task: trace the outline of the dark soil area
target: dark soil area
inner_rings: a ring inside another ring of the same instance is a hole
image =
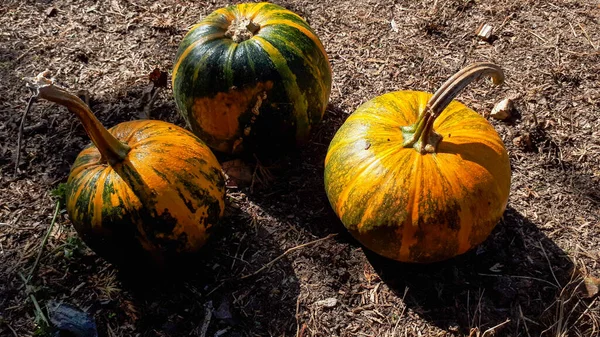
[[[15,173],[18,128],[30,94],[21,79],[48,69],[60,84],[74,92],[87,91],[92,109],[106,127],[141,117],[149,73],[157,66],[170,72],[177,47],[188,27],[227,2],[222,1],[66,0],[23,1],[3,0],[0,13],[0,336],[31,336],[45,332],[35,304],[47,315],[49,302],[67,302],[93,316],[100,336],[491,336],[598,336],[600,329],[600,303],[598,296],[600,249],[600,6],[592,0],[512,1],[322,1],[286,0],[277,3],[303,16],[320,36],[331,60],[334,82],[329,108],[307,147],[264,165],[273,178],[263,177],[253,186],[228,189],[226,217],[199,259],[184,275],[132,275],[105,262],[80,242],[64,210],[60,211],[30,283],[23,283],[35,261],[53,216],[56,200],[50,192],[66,181],[72,161],[89,141],[77,119],[61,107],[38,101],[26,119],[20,160]],[[489,118],[507,146],[512,164],[512,191],[505,216],[482,246],[450,261],[428,265],[407,265],[385,260],[364,249],[346,231],[329,206],[323,185],[323,162],[329,141],[348,115],[362,103],[386,92],[405,89],[432,91],[464,65],[477,61],[492,61],[505,69],[506,83],[496,88],[482,81],[472,85],[457,99]],[[151,118],[170,121],[183,126],[169,88],[161,92],[151,111]],[[508,96],[516,102],[516,115],[503,122],[488,117],[495,103]],[[481,41],[474,33],[483,22],[495,26],[492,42]]]

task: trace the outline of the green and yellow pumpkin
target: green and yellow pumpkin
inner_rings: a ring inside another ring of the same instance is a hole
[[[178,109],[193,132],[214,149],[226,153],[259,152],[270,153],[306,143],[312,126],[322,119],[330,95],[332,76],[327,54],[317,35],[300,16],[279,6],[268,3],[244,3],[216,10],[190,29],[180,44],[172,74],[172,82],[175,99]]]
[[[401,91],[384,94],[363,104],[345,121],[332,140],[325,161],[325,188],[332,208],[352,235],[369,249],[385,257],[404,262],[432,262],[445,260],[465,252],[486,240],[506,209],[510,188],[511,172],[509,158],[501,138],[487,120],[471,109],[453,99],[469,82],[484,75],[491,75],[497,85],[503,81],[503,73],[498,66],[486,63],[478,63],[467,67],[449,79],[435,94],[413,91]]]
[[[163,121],[149,120],[130,121],[119,124],[109,130],[105,129],[95,117],[87,105],[77,97],[54,85],[52,81],[40,74],[28,85],[38,91],[38,97],[63,105],[78,116],[93,143],[85,148],[78,156],[72,167],[67,183],[66,196],[66,208],[73,225],[84,242],[98,254],[113,262],[132,264],[153,264],[160,266],[179,257],[189,256],[205,244],[211,230],[217,223],[224,211],[225,180],[220,165],[209,148],[201,140],[185,129]]]

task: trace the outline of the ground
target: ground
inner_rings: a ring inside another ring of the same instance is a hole
[[[323,121],[314,131],[310,145],[282,159],[270,168],[274,179],[254,187],[229,188],[227,216],[188,277],[164,280],[136,279],[122,273],[90,251],[80,241],[62,209],[27,288],[19,275],[28,275],[53,216],[56,200],[51,193],[65,179],[78,152],[89,142],[79,122],[63,108],[38,101],[25,121],[21,160],[15,173],[18,128],[29,94],[21,78],[49,69],[61,84],[73,91],[87,90],[92,109],[106,126],[140,117],[148,74],[157,66],[170,71],[177,46],[190,25],[226,3],[222,1],[146,0],[101,1],[73,0],[4,1],[0,7],[0,323],[0,336],[30,336],[42,332],[32,297],[44,312],[51,301],[70,303],[93,316],[101,336],[491,336],[597,336],[600,330],[600,306],[594,285],[599,275],[600,243],[600,8],[595,0],[508,1],[462,1],[289,0],[276,2],[304,16],[320,37],[330,57],[333,73],[333,92]],[[492,235],[481,246],[455,259],[431,265],[406,265],[385,260],[366,250],[347,233],[330,208],[323,187],[323,160],[331,137],[351,112],[368,99],[389,91],[405,89],[432,91],[463,65],[476,61],[493,61],[505,69],[506,83],[496,88],[486,81],[471,85],[458,99],[487,117],[506,143],[512,166],[512,185],[508,208]],[[158,95],[150,116],[183,125],[168,88]],[[503,122],[488,117],[494,103],[508,96],[516,101],[515,117]],[[475,30],[486,22],[495,28],[491,42],[476,38]]]

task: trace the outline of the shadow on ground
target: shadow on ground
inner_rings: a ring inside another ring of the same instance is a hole
[[[300,223],[302,228],[319,237],[334,233],[344,233],[345,229],[331,210],[324,188],[324,161],[330,141],[348,115],[335,106],[329,105],[322,122],[313,128],[310,143],[303,148],[274,159],[263,160],[262,164],[273,174],[275,178],[265,184],[258,184],[256,189],[247,194],[249,198],[266,209],[270,209],[273,215],[285,223],[290,222]]]
[[[227,336],[286,335],[296,331],[295,309],[299,291],[299,283],[289,262],[284,258],[272,266],[251,277],[244,277],[255,273],[261,267],[283,252],[266,229],[253,227],[247,215],[241,211],[235,211],[225,217],[219,231],[213,234],[212,240],[204,247],[199,258],[187,262],[183,272],[170,271],[163,273],[145,273],[138,271],[119,270],[117,275],[121,288],[119,298],[115,300],[95,301],[90,311],[95,316],[101,337],[121,333],[132,333],[126,325],[134,322],[132,327],[143,336],[154,336],[223,335]]]
[[[471,328],[477,327],[481,333],[490,328],[511,320],[497,329],[500,335],[551,335],[561,312],[557,306],[568,294],[561,292],[573,277],[574,265],[568,255],[538,229],[535,224],[513,208],[509,207],[500,223],[485,242],[477,248],[463,255],[448,261],[426,265],[402,264],[379,256],[363,247],[364,255],[381,279],[393,292],[397,298],[404,298],[405,305],[429,321],[442,329],[469,335]],[[283,223],[295,223],[315,236],[322,237],[331,233],[338,233],[337,243],[349,246],[350,251],[360,246],[348,233],[332,211],[323,187],[323,163],[329,142],[347,115],[331,106],[323,123],[316,130],[312,145],[294,156],[289,156],[277,173],[277,181],[263,190],[249,194],[249,198],[261,206],[272,210],[274,215]],[[361,268],[359,259],[343,264],[351,275],[350,280],[354,283]],[[356,258],[354,252],[346,255]],[[570,308],[564,306],[562,314]],[[329,246],[330,251],[337,246]]]
[[[184,274],[171,273],[153,274],[116,269],[94,254],[76,254],[70,259],[50,257],[43,267],[65,272],[61,279],[55,278],[45,284],[47,291],[38,293],[39,301],[60,300],[77,305],[95,317],[100,336],[119,336],[123,335],[162,336],[214,335],[219,332],[226,336],[289,335],[296,332],[295,310],[299,291],[299,283],[288,259],[282,259],[254,276],[245,278],[284,252],[268,224],[256,224],[244,200],[229,199],[225,218],[197,260],[188,261]],[[20,171],[16,178],[43,172],[48,186],[55,187],[56,183],[66,179],[69,169],[80,149],[90,142],[76,117],[63,108],[40,101],[28,116],[26,126],[49,119],[47,127],[25,135]],[[90,97],[90,107],[107,128],[124,121],[136,119],[142,108],[139,99],[144,86],[129,88],[123,97],[107,100],[101,97]],[[173,101],[162,101],[153,107],[151,119],[163,119],[183,126],[182,118],[176,113]],[[47,151],[44,144],[52,144],[63,151]],[[8,121],[11,127],[16,128],[19,120],[15,117]],[[15,155],[10,148],[6,162]],[[14,116],[18,116],[23,111],[14,111]]]
[[[509,207],[505,213],[503,219],[490,236],[481,246],[463,255],[448,261],[426,265],[415,265],[399,263],[379,256],[365,249],[365,255],[381,278],[398,296],[405,296],[405,304],[442,329],[452,328],[468,334],[471,328],[478,327],[481,332],[511,319],[508,323],[497,329],[502,334],[538,336],[558,320],[556,308],[562,288],[570,282],[574,266],[565,252],[544,235],[536,226],[516,210]]]

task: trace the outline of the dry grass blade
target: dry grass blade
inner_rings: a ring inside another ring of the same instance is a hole
[[[43,322],[47,325],[49,325],[49,322],[42,310],[35,296],[33,291],[28,284],[28,280],[25,278],[21,272],[17,273],[21,279],[26,287],[26,291],[35,308],[36,316],[37,317]]]
[[[326,237],[314,240],[310,242],[299,245],[288,249],[283,253],[274,259],[267,263],[256,271],[250,274],[240,277],[240,279],[244,279],[255,276],[275,263],[287,255],[292,252],[318,243],[330,239],[338,234],[331,234]]]
[[[481,337],[490,337],[495,335],[497,331],[497,329],[509,323],[511,319],[507,319],[507,320],[503,322],[484,331]]]
[[[546,284],[550,285],[555,288],[561,287],[549,281],[539,278],[527,276],[517,275],[501,275],[482,273],[477,274],[481,276],[492,277],[501,277],[506,276],[512,278],[517,278],[533,280],[545,283]]]
[[[22,280],[25,287],[25,290],[33,304],[34,304],[36,315],[39,319],[47,325],[49,325],[49,322],[42,310],[35,296],[34,291],[29,284],[32,280],[35,275],[38,266],[45,247],[47,243],[48,239],[56,221],[60,208],[61,202],[57,201],[54,213],[51,222],[45,235],[40,246],[39,250],[33,265],[30,270],[28,275],[26,278],[21,272],[17,273]]]
[[[38,265],[51,232],[53,228],[57,218],[61,205],[60,201],[57,201],[54,213],[51,222],[39,248],[38,254],[34,263],[30,270],[30,271],[26,279],[26,283],[29,283],[34,275],[37,269]]]
[[[251,182],[250,187],[250,192],[254,194],[254,190],[255,182],[264,187],[267,187],[271,181],[273,181],[275,177],[271,173],[268,168],[264,167],[261,162],[255,154],[254,156],[256,163],[255,168],[252,174]]]

